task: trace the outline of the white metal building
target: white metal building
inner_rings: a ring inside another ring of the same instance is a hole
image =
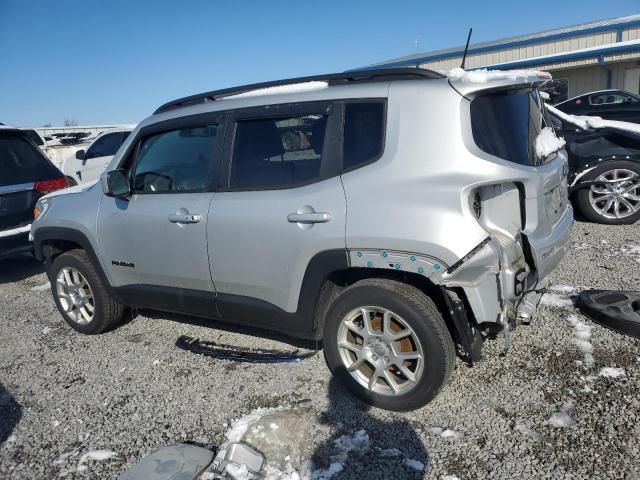
[[[563,28],[470,45],[466,61],[466,69],[488,68],[493,69],[519,69],[523,68],[550,71],[557,83],[556,101],[588,92],[610,88],[621,89],[640,94],[640,14],[571,26]],[[444,71],[460,66],[465,46],[421,53],[389,60],[364,67],[393,67],[412,66]]]

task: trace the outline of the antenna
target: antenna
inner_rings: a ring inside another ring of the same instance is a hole
[[[470,28],[469,31],[463,56],[461,66],[461,67],[464,71],[466,58],[467,55],[469,44],[472,32],[472,28]]]

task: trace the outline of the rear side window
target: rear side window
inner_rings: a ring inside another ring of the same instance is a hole
[[[122,136],[121,132],[116,132],[112,133],[107,133],[95,141],[88,150],[85,158],[88,159],[115,155],[122,142]]]
[[[183,193],[204,191],[207,184],[209,171],[212,166],[218,140],[218,125],[207,125],[203,126],[183,128],[165,132],[145,138],[140,144],[133,176],[133,188],[135,193]]]
[[[292,187],[318,179],[321,175],[322,153],[327,122],[327,117],[319,114],[238,121],[236,127],[230,178],[230,188],[235,189],[271,189]]]
[[[383,101],[377,102],[347,103],[345,107],[344,132],[343,159],[343,170],[349,170],[369,163],[377,159],[382,153],[384,141],[385,115],[385,105]]]
[[[0,186],[6,186],[33,182],[41,180],[55,179],[61,177],[61,173],[57,168],[47,161],[43,154],[27,140],[23,134],[12,132],[0,132]]]
[[[471,116],[472,130],[475,143],[482,150],[497,157],[520,164],[533,166],[539,164],[535,151],[535,140],[545,124],[543,113],[537,95],[534,91],[504,91],[480,96],[474,99],[471,104]]]
[[[25,135],[32,141],[37,145],[40,146],[44,145],[44,143],[42,139],[35,130],[24,130]]]

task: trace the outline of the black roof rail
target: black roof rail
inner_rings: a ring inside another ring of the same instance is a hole
[[[444,78],[442,74],[430,70],[419,68],[376,68],[378,69],[363,70],[321,75],[301,77],[258,83],[206,92],[177,99],[162,105],[153,113],[156,114],[183,107],[217,100],[223,97],[259,89],[315,81],[324,81],[331,85],[341,85],[353,83],[379,82],[386,81]]]

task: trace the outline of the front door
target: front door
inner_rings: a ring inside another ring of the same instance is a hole
[[[133,144],[131,158],[126,161],[132,184],[132,195],[127,199],[102,197],[98,225],[98,237],[100,252],[111,282],[134,305],[152,303],[159,308],[190,313],[191,297],[210,298],[213,311],[213,285],[209,268],[207,244],[207,219],[213,194],[211,188],[219,155],[221,132],[220,124],[211,121],[195,126],[184,126],[146,135],[143,129],[141,140]]]
[[[280,105],[253,109],[237,113],[230,125],[229,141],[225,143],[223,191],[215,194],[209,214],[208,233],[210,259],[220,312],[224,320],[269,323],[267,318],[233,318],[234,313],[243,309],[229,309],[228,304],[262,306],[267,311],[296,312],[301,284],[309,263],[315,254],[329,250],[345,250],[346,201],[339,174],[339,118],[328,101],[298,105]]]

